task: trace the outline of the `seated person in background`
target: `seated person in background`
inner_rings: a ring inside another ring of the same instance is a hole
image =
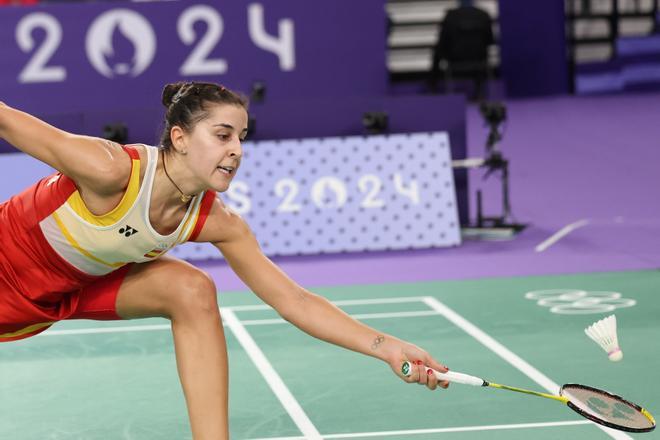
[[[432,91],[437,91],[437,83],[440,76],[440,61],[444,60],[445,81],[449,82],[455,77],[467,77],[475,80],[475,93],[473,97],[479,100],[483,95],[483,86],[488,76],[488,48],[494,41],[491,18],[488,13],[471,5],[471,0],[462,0],[460,7],[448,11],[442,23],[437,44],[434,48],[430,79]]]

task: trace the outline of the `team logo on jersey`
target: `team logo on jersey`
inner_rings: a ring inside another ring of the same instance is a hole
[[[143,16],[136,12],[128,9],[113,9],[98,16],[91,25],[86,37],[86,51],[89,61],[97,71],[108,78],[112,78],[119,75],[129,75],[134,77],[139,75],[152,63],[156,50],[156,37],[153,29],[149,22]]]
[[[129,237],[139,232],[138,231],[138,230],[128,225],[127,225],[124,227],[120,228],[118,232],[126,237]]]
[[[144,257],[149,258],[156,258],[158,257],[165,252],[165,250],[155,249],[152,250],[144,254]]]
[[[160,243],[157,248],[154,249],[144,254],[144,257],[151,258],[156,258],[163,254],[164,253],[169,249],[168,245],[164,243]]]

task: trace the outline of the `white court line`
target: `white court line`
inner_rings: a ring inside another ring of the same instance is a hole
[[[396,304],[401,303],[423,302],[423,297],[394,297],[392,298],[380,298],[372,299],[350,300],[345,300],[333,301],[332,303],[337,306],[358,305]],[[224,307],[222,308],[230,309],[234,311],[251,311],[273,309],[268,305],[263,304],[259,305],[254,305],[234,306]]]
[[[171,324],[156,324],[154,325],[128,326],[102,327],[75,329],[48,330],[34,337],[47,336],[79,335],[88,334],[121,333],[125,332],[146,331],[154,331],[171,330]],[[411,317],[428,316],[438,315],[438,312],[431,310],[426,310],[422,311],[399,312],[385,313],[359,314],[350,315],[357,320]],[[240,322],[245,326],[263,325],[288,324],[288,322],[280,318],[275,318],[271,319],[246,320]],[[220,310],[222,316],[228,311],[233,311],[233,308],[222,308]],[[223,326],[228,325],[223,321]]]
[[[297,401],[256,343],[236,316],[234,312],[230,310],[225,310],[223,319],[246,351],[248,355],[285,409],[304,436],[305,439],[316,440],[322,440],[323,438]]]
[[[475,431],[503,430],[516,429],[542,428],[551,427],[591,424],[593,422],[587,421],[567,421],[563,422],[556,422],[536,423],[516,424],[494,425],[460,427],[427,429],[389,431],[356,433],[334,434],[327,434],[323,436],[326,439],[356,438],[371,437],[380,437],[400,435],[418,435],[438,433],[464,432]],[[268,437],[266,438],[251,439],[254,440],[305,440],[305,437]]]
[[[556,394],[559,390],[559,385],[554,382],[534,367],[507,348],[498,342],[482,330],[442,303],[434,297],[427,297],[423,300],[428,306],[442,314],[447,319],[455,325],[462,329],[471,336],[541,386],[551,393]],[[611,437],[618,440],[629,439],[633,439],[625,433],[613,430],[601,425],[593,424],[597,427],[601,429]]]
[[[535,247],[535,252],[539,253],[544,251],[574,230],[587,225],[591,222],[587,219],[583,219],[567,225],[544,241]]]
[[[378,319],[411,317],[430,316],[439,315],[438,311],[428,310],[426,311],[394,312],[390,313],[355,314],[350,316],[355,319],[359,320]],[[274,318],[276,319],[246,320],[241,321],[242,324],[247,326],[260,325],[283,324],[288,322],[283,319]]]
[[[89,328],[75,329],[47,330],[35,336],[35,337],[48,336],[74,335],[85,334],[109,333],[143,331],[150,331],[171,330],[171,324],[158,324],[156,325],[126,326],[110,327],[103,327]]]

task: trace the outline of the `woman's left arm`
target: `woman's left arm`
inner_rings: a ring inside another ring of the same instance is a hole
[[[405,381],[426,384],[430,389],[435,389],[438,383],[434,375],[427,375],[423,368],[426,365],[442,372],[447,371],[446,367],[435,360],[425,351],[414,345],[374,329],[354,319],[323,297],[310,292],[297,284],[263,254],[256,239],[246,223],[236,214],[217,201],[197,241],[211,241],[220,251],[235,272],[255,294],[272,307],[285,319],[312,336],[348,349],[383,360],[388,363],[394,372]],[[419,362],[418,371],[407,377],[403,376],[400,371],[403,361]],[[446,383],[439,384],[446,388]]]

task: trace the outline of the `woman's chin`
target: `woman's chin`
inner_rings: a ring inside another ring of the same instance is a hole
[[[210,182],[210,189],[211,189],[217,192],[223,192],[227,191],[230,185],[231,181],[232,180],[229,180],[223,179],[223,181],[219,181],[219,179],[216,179],[212,182]]]

